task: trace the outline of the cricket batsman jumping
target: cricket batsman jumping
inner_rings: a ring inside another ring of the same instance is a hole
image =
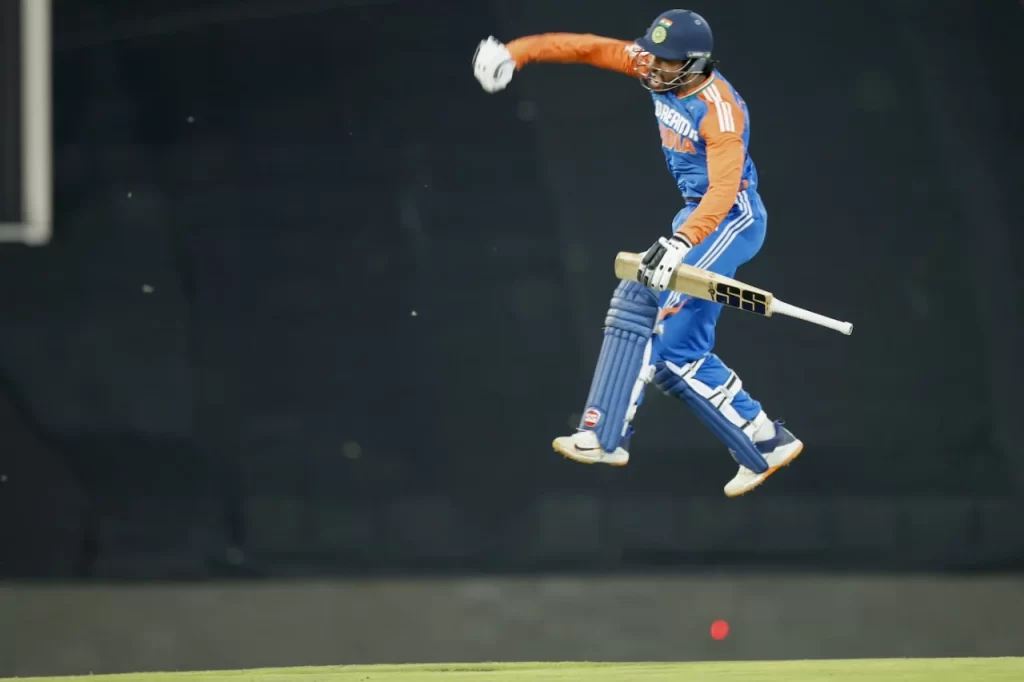
[[[487,93],[505,89],[515,72],[534,62],[582,63],[634,77],[650,92],[664,156],[685,203],[672,222],[671,235],[660,238],[645,251],[635,281],[623,280],[614,292],[605,321],[603,342],[580,425],[574,434],[555,439],[553,449],[576,462],[622,466],[628,463],[632,423],[648,383],[681,400],[728,447],[740,470],[723,488],[728,497],[740,496],[761,484],[768,476],[797,457],[804,445],[778,421],[772,421],[746,390],[738,376],[712,352],[721,305],[666,290],[671,275],[680,262],[730,277],[759,251],[766,234],[766,210],[759,195],[757,170],[747,151],[749,140],[749,115],[746,103],[716,68],[711,28],[699,14],[678,8],[658,15],[644,35],[633,42],[586,34],[550,33],[523,37],[504,44],[492,37],[480,42],[473,59],[474,74]]]

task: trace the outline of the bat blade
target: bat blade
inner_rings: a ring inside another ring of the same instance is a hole
[[[710,301],[765,317],[771,317],[773,298],[772,293],[731,278],[685,264],[680,264],[671,276],[668,287],[669,290]],[[637,253],[621,252],[616,255],[615,266],[615,274],[618,279],[636,281],[641,255]]]

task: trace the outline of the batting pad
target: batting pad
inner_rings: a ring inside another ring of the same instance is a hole
[[[644,385],[652,376],[644,371],[650,360],[651,338],[658,315],[658,300],[652,291],[637,282],[623,280],[612,297],[605,323],[604,339],[579,429],[595,431],[603,451],[614,452],[625,436]]]
[[[749,420],[741,416],[732,404],[743,385],[735,373],[729,372],[724,382],[715,388],[709,386],[696,377],[705,360],[703,359],[680,367],[670,362],[658,362],[655,367],[654,384],[665,393],[681,399],[696,415],[730,450],[736,462],[756,473],[764,473],[770,467],[752,439],[761,424],[756,418]]]

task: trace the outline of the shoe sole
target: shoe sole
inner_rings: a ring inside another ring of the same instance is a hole
[[[770,468],[758,477],[753,484],[739,491],[731,493],[727,492],[725,493],[728,498],[735,498],[741,496],[757,488],[762,484],[774,473],[780,469],[789,465],[801,454],[805,445],[801,442],[798,448],[788,457],[781,463]]]
[[[624,466],[628,463],[628,459],[621,462],[615,462],[582,458],[577,455],[574,450],[569,450],[561,447],[557,441],[553,441],[552,445],[554,450],[566,458],[576,462],[589,465],[598,464],[603,464],[616,467],[620,467]]]

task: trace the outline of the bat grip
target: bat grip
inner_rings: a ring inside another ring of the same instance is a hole
[[[837,320],[775,299],[772,303],[772,314],[780,314],[792,317],[838,331],[846,335],[851,335],[853,328],[852,323]]]

